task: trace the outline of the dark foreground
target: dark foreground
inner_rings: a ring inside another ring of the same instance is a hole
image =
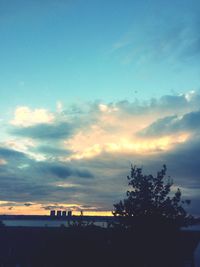
[[[149,234],[133,233],[131,231],[116,229],[104,229],[95,227],[81,228],[77,227],[69,228],[59,227],[61,228],[42,228],[20,227],[6,227],[0,229],[0,266],[3,267],[56,267],[78,266],[109,267],[115,266],[124,267],[174,267],[193,266],[185,263],[192,263],[192,255],[200,238],[200,234],[195,232],[181,232],[172,234],[164,233],[147,233]]]

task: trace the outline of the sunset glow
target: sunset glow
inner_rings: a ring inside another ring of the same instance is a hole
[[[104,210],[99,211],[95,210],[95,207],[93,207],[94,210],[90,209],[86,209],[82,208],[82,205],[74,204],[59,203],[59,205],[58,205],[54,203],[43,204],[43,205],[35,203],[12,203],[5,201],[1,201],[0,204],[1,208],[0,213],[0,215],[6,215],[4,214],[11,215],[50,215],[50,210],[53,209],[57,211],[58,210],[67,211],[71,210],[73,215],[77,216],[81,216],[81,211],[84,216],[113,216],[112,211],[102,211]],[[53,207],[50,209],[45,209],[46,206]]]
[[[74,159],[91,158],[97,156],[103,152],[114,153],[116,152],[121,153],[131,152],[141,154],[146,154],[169,150],[178,144],[183,143],[187,141],[190,135],[189,133],[180,133],[182,134],[177,134],[166,136],[159,138],[144,139],[140,139],[136,137],[129,138],[124,138],[115,136],[113,139],[117,142],[104,142],[105,138],[103,136],[102,141],[100,136],[94,137],[96,136],[90,136],[88,139],[86,136],[82,136],[75,137],[75,140],[72,140],[68,143],[70,147],[75,153],[67,159]],[[94,144],[92,140],[98,140],[98,143]],[[112,136],[108,136],[108,139],[112,140]]]

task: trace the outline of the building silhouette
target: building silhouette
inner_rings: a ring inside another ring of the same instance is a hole
[[[57,217],[61,217],[62,216],[62,212],[63,211],[59,210],[57,212]]]
[[[62,211],[62,217],[66,217],[67,213],[66,211]]]
[[[50,212],[50,216],[53,217],[54,217],[56,213],[55,210],[51,210]]]
[[[65,209],[64,211],[60,210],[51,210],[50,213],[50,217],[71,217],[72,215],[72,211],[68,211],[68,213]]]

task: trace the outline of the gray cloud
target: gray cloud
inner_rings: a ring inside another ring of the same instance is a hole
[[[28,203],[23,203],[25,204],[23,205],[28,207],[33,205],[34,204],[30,203],[26,202]]]
[[[68,156],[73,152],[70,150],[64,149],[52,146],[53,145],[42,145],[40,146],[39,146],[33,149],[34,152],[38,152],[51,157],[52,155],[52,157],[63,156]]]
[[[60,178],[66,178],[72,175],[73,173],[73,171],[68,167],[56,165],[51,165],[53,166],[48,166],[46,169],[47,171]]]
[[[11,149],[1,148],[0,151],[0,156],[2,156],[6,159],[8,159],[8,163],[4,165],[0,166],[0,200],[9,201],[25,202],[26,203],[41,201],[66,201],[70,202],[79,198],[80,191],[84,192],[85,188],[76,188],[76,186],[72,186],[69,188],[56,186],[54,182],[68,178],[74,180],[74,185],[79,184],[79,179],[90,180],[94,177],[91,171],[79,166],[62,164],[56,161],[52,162],[48,162],[44,161],[40,162],[31,159],[24,154]],[[75,192],[77,196],[75,198]]]
[[[188,113],[183,116],[180,117],[176,115],[163,118],[158,120],[140,132],[139,135],[144,136],[160,136],[168,134],[171,134],[184,131],[195,132],[200,130],[200,111],[196,111],[198,112],[192,112]]]
[[[85,209],[88,210],[97,210],[97,208],[93,206],[87,205],[82,205],[78,206],[74,205],[71,205],[67,207],[62,205],[60,205],[56,203],[52,205],[44,205],[41,207],[45,210],[73,210],[80,211]]]
[[[23,127],[21,128],[17,127],[12,129],[11,132],[12,134],[20,136],[33,138],[35,139],[48,140],[52,140],[65,138],[71,136],[74,131],[74,125],[70,123],[62,122],[63,123],[47,124],[38,124],[33,126],[27,127]]]
[[[66,207],[61,205],[56,204],[54,205],[48,205],[41,207],[45,210],[66,210]],[[75,206],[72,206],[72,208],[75,208]]]
[[[115,108],[120,109],[115,113],[120,114],[124,117],[124,114],[130,115],[138,115],[136,116],[154,114],[161,113],[158,115],[173,114],[181,114],[189,112],[191,112],[199,110],[200,104],[200,96],[199,92],[196,92],[192,91],[187,94],[173,95],[165,95],[158,99],[154,98],[153,98],[146,102],[141,102],[137,100],[131,102],[127,100],[120,101],[116,103],[109,103],[108,106],[110,108]]]
[[[37,175],[36,170],[33,174],[28,177],[21,177],[17,172],[12,176],[8,174],[6,175],[0,175],[0,199],[5,201],[28,202],[42,202],[47,201],[52,202],[59,201],[67,201],[69,202],[75,199],[72,197],[78,189],[74,188],[64,188],[55,186],[47,182],[45,178],[41,177],[38,179],[34,179],[34,176]]]
[[[26,158],[26,155],[24,153],[11,149],[4,147],[0,147],[0,157],[2,157],[6,159],[22,159]]]
[[[41,173],[49,173],[59,178],[66,178],[70,176],[77,176],[83,178],[92,178],[94,177],[92,173],[89,171],[85,169],[83,169],[68,165],[59,163],[60,162],[42,162],[40,163],[35,163],[37,164],[37,168],[43,172]]]
[[[105,210],[113,208],[113,204],[125,197],[125,193],[127,189],[127,181],[126,177],[129,173],[131,163],[144,166],[144,172],[156,174],[165,162],[168,167],[168,173],[173,179],[175,184],[184,188],[190,188],[192,193],[196,188],[200,188],[199,169],[200,164],[198,156],[200,152],[199,145],[200,139],[197,138],[192,144],[186,144],[178,146],[175,150],[165,153],[154,154],[149,157],[148,155],[130,154],[119,153],[114,156],[108,153],[100,155],[92,159],[84,159],[77,162],[71,163],[70,168],[59,168],[63,165],[57,164],[36,163],[22,172],[16,168],[13,176],[9,172],[5,175],[0,174],[0,199],[8,201],[33,202],[51,202],[72,204],[75,203],[97,207],[97,210]],[[84,170],[89,168],[90,172],[95,172],[95,177],[92,179],[73,178],[73,174],[67,177],[67,181],[76,185],[81,184],[81,187],[72,186],[68,188],[54,186],[52,182],[65,177],[71,174],[70,169],[73,173],[73,166],[76,166],[74,173],[76,173],[77,166],[81,166]],[[192,199],[191,210],[197,214],[198,209],[197,202],[198,197],[192,194],[184,197]],[[51,179],[49,177],[50,173]]]

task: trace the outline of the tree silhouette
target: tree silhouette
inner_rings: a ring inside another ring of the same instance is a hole
[[[181,191],[178,187],[173,195],[171,191],[173,183],[172,179],[170,177],[166,177],[166,173],[167,169],[165,164],[163,167],[160,171],[158,171],[156,176],[143,174],[142,169],[135,166],[131,166],[131,171],[130,176],[127,176],[128,181],[128,185],[132,187],[132,191],[126,191],[127,198],[114,205],[114,209],[113,214],[119,218],[121,223],[122,224],[127,227],[132,227],[137,225],[143,226],[148,224],[151,228],[153,224],[156,227],[163,225],[170,225],[174,227],[179,228],[188,224],[192,220],[192,216],[188,215],[186,211],[183,206],[185,204],[190,204],[190,200],[181,201]]]

